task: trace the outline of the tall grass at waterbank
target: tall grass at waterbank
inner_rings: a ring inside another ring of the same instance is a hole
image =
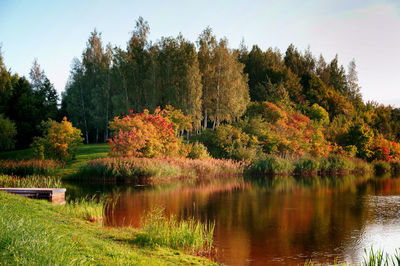
[[[67,204],[59,206],[59,210],[64,214],[74,216],[81,219],[92,222],[102,222],[105,214],[105,210],[107,202],[103,197],[98,199],[94,197],[87,197],[85,198],[71,200],[67,200]]]
[[[0,187],[5,188],[9,187],[18,188],[59,188],[62,186],[61,179],[60,177],[50,176],[31,175],[23,177],[15,176],[4,175],[0,175]]]
[[[122,180],[126,181],[139,182],[142,177],[149,177],[151,181],[161,181],[163,177],[167,178],[172,177],[188,177],[197,178],[205,176],[215,176],[217,175],[230,176],[243,173],[246,163],[242,162],[237,162],[232,160],[210,159],[167,158],[147,158],[125,157],[118,157],[114,158],[103,158],[90,161],[79,170],[73,177],[78,178],[89,178],[94,179],[98,178]]]
[[[373,169],[368,163],[360,159],[354,158],[350,158],[334,155],[326,157],[320,158],[305,157],[301,158],[283,157],[272,155],[268,155],[264,159],[256,161],[246,167],[245,172],[249,174],[276,175],[288,175],[292,174],[303,175],[319,175],[330,174],[353,173],[362,173],[369,172]]]
[[[389,254],[385,253],[381,250],[377,250],[375,251],[372,246],[371,246],[370,250],[364,250],[363,265],[368,266],[390,266],[388,265],[399,266],[400,264],[400,252],[399,254],[400,249],[396,250],[395,254],[390,256]]]
[[[365,249],[364,250],[363,261],[359,264],[353,264],[345,262],[339,263],[335,260],[333,264],[331,265],[342,265],[344,266],[349,265],[376,266],[399,266],[400,264],[400,252],[399,254],[400,249],[397,249],[394,255],[390,255],[386,253],[385,253],[381,250],[374,250],[372,246],[369,250]],[[311,260],[309,260],[304,263],[304,266],[309,266],[320,265],[322,264],[316,263],[315,263]]]
[[[55,174],[56,170],[61,167],[61,164],[52,160],[43,160],[32,159],[28,160],[22,160],[18,161],[8,160],[0,160],[0,174],[15,175],[19,176],[34,175],[50,175]]]
[[[58,206],[44,201],[33,200],[4,192],[0,192],[0,265],[88,265],[212,265],[216,264],[204,258],[187,255],[179,251],[164,247],[139,247],[134,244],[133,240],[139,232],[132,228],[104,228],[100,223],[90,223],[81,219],[76,219],[75,214],[61,211],[62,206]]]
[[[206,224],[200,222],[193,219],[178,221],[176,217],[173,216],[168,219],[163,213],[163,208],[155,208],[147,213],[147,215],[141,220],[141,233],[136,237],[136,241],[141,245],[162,246],[180,250],[195,252],[202,251],[208,251],[212,249],[214,228],[215,224],[214,223]]]

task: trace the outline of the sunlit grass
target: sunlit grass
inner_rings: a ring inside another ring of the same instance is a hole
[[[163,208],[156,208],[151,211],[142,219],[141,226],[141,234],[138,235],[136,239],[141,245],[162,246],[169,247],[175,249],[188,250],[193,252],[201,250],[209,250],[212,248],[213,240],[213,236],[215,224],[213,223],[207,225],[193,219],[178,221],[176,217],[173,216],[168,219],[163,213]]]
[[[15,176],[4,175],[0,175],[0,187],[4,187],[5,188],[9,187],[18,188],[62,188],[61,177],[49,176],[31,175],[23,177]]]
[[[137,230],[130,228],[105,228],[99,223],[91,223],[77,217],[77,212],[73,211],[69,212],[61,206],[56,206],[44,201],[35,200],[0,192],[0,264],[13,265],[209,265],[213,263],[207,259],[191,256],[170,248],[156,247],[137,247],[132,241],[139,234]]]

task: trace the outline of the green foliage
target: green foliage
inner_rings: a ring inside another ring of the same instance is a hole
[[[294,163],[294,172],[297,173],[301,174],[302,173],[317,173],[319,169],[319,161],[316,160],[311,158],[301,158]]]
[[[173,216],[169,218],[165,217],[161,208],[155,208],[144,217],[141,222],[141,227],[142,233],[137,236],[136,241],[142,245],[160,246],[169,247],[175,249],[194,251],[205,250],[209,250],[212,248],[213,240],[213,236],[215,224],[213,223],[207,225],[193,219],[178,221],[176,217]]]
[[[323,126],[325,126],[329,124],[329,115],[327,111],[322,107],[317,104],[313,104],[310,108],[308,112],[308,117],[313,120],[314,120],[319,124]]]
[[[391,164],[388,162],[381,160],[377,160],[372,162],[374,169],[377,174],[381,174],[392,171],[391,170]]]
[[[211,157],[208,152],[206,146],[205,146],[201,143],[195,142],[191,147],[190,153],[188,154],[188,158],[195,159],[207,159]]]
[[[230,158],[240,160],[253,160],[259,151],[258,142],[257,138],[249,135],[243,132],[240,128],[230,125],[222,125],[217,127],[215,131],[209,130],[204,130],[200,135],[196,137],[196,141],[197,140],[205,145],[212,156],[218,158]]]
[[[355,167],[353,163],[347,158],[340,156],[336,155],[332,155],[327,157],[321,158],[320,163],[320,171],[323,172],[331,173],[345,171],[350,171],[354,170]]]
[[[10,120],[0,113],[0,151],[4,151],[13,149],[15,146],[15,137],[17,133],[15,123]]]
[[[346,144],[349,145],[353,145],[357,147],[357,155],[361,158],[367,159],[371,157],[372,156],[371,154],[370,147],[372,143],[374,136],[374,134],[372,130],[363,122],[358,122],[350,126],[350,127],[347,133],[346,140]]]
[[[344,151],[346,152],[347,156],[351,157],[355,157],[357,154],[357,147],[354,145],[348,145],[344,147]]]
[[[287,159],[280,157],[271,155],[263,159],[252,163],[249,167],[247,171],[247,172],[255,174],[287,174],[292,172],[294,168],[291,162]]]
[[[63,161],[74,159],[76,152],[78,146],[82,143],[83,139],[81,136],[81,131],[73,127],[71,123],[67,121],[66,117],[64,117],[63,121],[59,123],[50,119],[46,122],[43,122],[42,125],[45,129],[43,137],[37,137],[32,144],[33,149],[36,157],[43,159],[44,158],[50,158],[58,160]]]

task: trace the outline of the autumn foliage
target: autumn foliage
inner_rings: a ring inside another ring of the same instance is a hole
[[[36,137],[31,145],[34,151],[35,156],[41,159],[48,158],[64,161],[68,160],[73,159],[76,153],[77,147],[82,143],[83,139],[81,136],[81,131],[78,129],[72,126],[72,123],[68,121],[65,116],[61,123],[59,123],[50,119],[46,122],[43,122],[42,125],[45,129],[43,137]]]
[[[147,109],[142,113],[135,113],[131,110],[128,115],[120,117],[115,117],[111,123],[110,121],[110,128],[114,133],[114,137],[108,140],[111,147],[111,155],[118,155],[142,157],[160,157],[166,155],[177,155],[179,152],[179,141],[175,134],[176,132],[172,122],[168,116],[168,111],[157,108],[152,115]]]

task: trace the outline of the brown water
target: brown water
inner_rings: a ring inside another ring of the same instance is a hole
[[[76,194],[106,193],[115,199],[115,209],[107,215],[106,224],[110,226],[138,226],[143,213],[156,206],[164,206],[167,215],[174,214],[183,219],[191,217],[205,221],[216,221],[214,236],[218,262],[230,265],[293,265],[302,264],[307,260],[328,263],[345,261],[354,263],[361,262],[364,250],[373,244],[374,248],[381,248],[390,253],[394,253],[395,249],[400,247],[400,178],[374,177],[369,179],[365,177],[346,176],[338,178],[301,178],[287,177],[217,180],[188,185],[151,186],[147,187],[111,186],[80,186],[70,187],[69,191]]]

